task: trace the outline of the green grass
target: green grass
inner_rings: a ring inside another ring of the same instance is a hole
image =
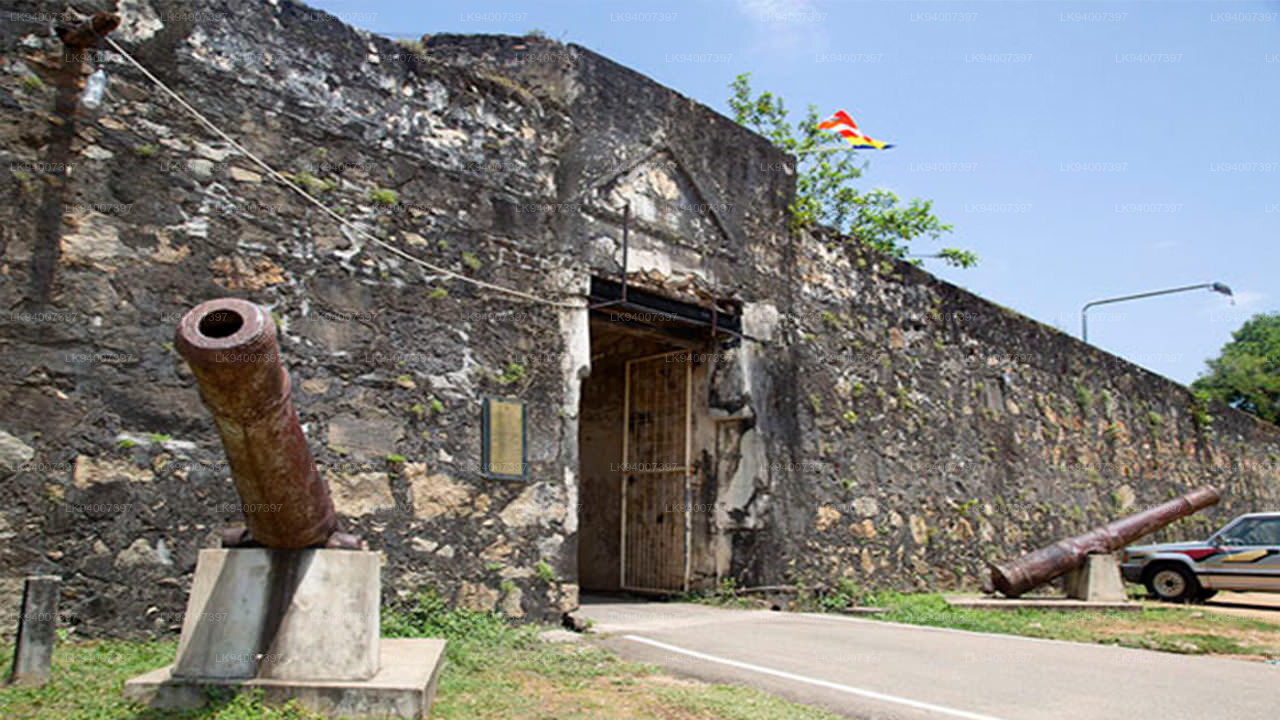
[[[431,717],[440,720],[461,720],[477,718],[573,718],[677,720],[838,720],[833,714],[791,703],[755,689],[678,680],[648,666],[625,662],[612,653],[588,643],[551,644],[540,639],[538,625],[511,625],[496,614],[450,609],[438,595],[426,592],[405,608],[383,610],[382,637],[435,637],[448,639],[447,655]],[[186,712],[148,710],[127,702],[120,693],[124,680],[173,662],[176,643],[172,641],[60,642],[55,650],[53,678],[44,688],[0,687],[0,719],[21,720],[320,720],[318,715],[292,705],[266,706],[257,694],[215,696],[205,709]],[[12,648],[0,646],[0,653],[11,657]]]
[[[872,617],[883,621],[1002,634],[1133,647],[1187,654],[1225,654],[1280,658],[1280,625],[1253,619],[1182,608],[1145,608],[1139,611],[1097,611],[1085,613],[1030,609],[1010,610],[988,610],[950,607],[939,594],[900,594],[892,592],[868,595],[864,604],[886,608],[887,612]]]
[[[837,716],[810,707],[797,705],[763,692],[729,685],[701,686],[688,685],[681,687],[658,688],[656,694],[670,703],[684,708],[694,713],[691,717],[701,718],[708,716],[736,720],[836,720]]]
[[[718,585],[712,589],[691,591],[683,595],[680,599],[686,602],[691,602],[720,607],[746,609],[759,609],[769,606],[762,598],[744,594],[739,592],[735,581],[731,578],[722,578]],[[813,607],[807,609],[829,609],[825,608]]]
[[[230,720],[313,720],[319,716],[290,705],[274,707],[265,706],[256,694],[215,697],[205,710],[190,712],[172,712],[148,710],[126,701],[121,693],[124,680],[171,663],[176,649],[176,642],[99,641],[60,643],[56,648],[53,672],[50,682],[42,687],[7,686],[0,689],[0,716],[8,720]],[[4,656],[11,657],[12,647],[3,647]]]

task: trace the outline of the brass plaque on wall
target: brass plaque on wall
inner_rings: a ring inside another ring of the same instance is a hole
[[[525,404],[519,400],[499,398],[487,398],[484,402],[483,445],[483,473],[486,477],[501,478],[525,478],[527,474],[527,437]]]

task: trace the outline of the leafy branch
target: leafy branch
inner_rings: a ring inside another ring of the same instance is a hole
[[[796,128],[788,121],[789,113],[782,98],[766,91],[754,96],[748,72],[737,76],[730,86],[732,93],[728,103],[736,122],[766,137],[778,148],[796,158],[796,197],[791,208],[793,225],[797,229],[826,225],[861,243],[893,257],[906,258],[910,242],[923,237],[935,240],[953,229],[951,225],[942,223],[933,212],[931,200],[913,199],[904,204],[894,192],[880,188],[860,190],[851,183],[862,177],[867,164],[836,134],[819,130],[820,117],[815,106],[809,105],[802,123]],[[935,256],[953,266],[972,267],[979,258],[971,251],[945,247]]]

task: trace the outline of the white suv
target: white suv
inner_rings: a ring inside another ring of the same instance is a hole
[[[1163,600],[1178,602],[1207,599],[1219,590],[1280,592],[1280,512],[1245,514],[1233,520],[1205,541],[1133,546],[1125,549],[1122,559],[1122,573],[1126,581],[1144,584],[1153,596]]]

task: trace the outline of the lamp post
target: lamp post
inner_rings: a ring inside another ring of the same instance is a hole
[[[1201,289],[1208,289],[1233,298],[1232,290],[1225,284],[1218,282],[1212,282],[1147,292],[1098,300],[1087,303],[1082,307],[1081,316],[1082,340],[1088,343],[1087,332],[1087,312],[1091,307],[1099,305],[1126,301]]]

